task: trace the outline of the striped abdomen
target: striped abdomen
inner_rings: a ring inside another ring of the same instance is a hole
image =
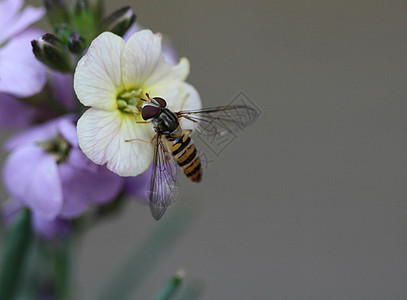
[[[188,134],[182,133],[179,137],[173,138],[168,138],[168,143],[170,150],[175,158],[178,164],[183,170],[187,177],[193,181],[197,182],[201,181],[202,173],[200,160],[195,147],[191,139]]]

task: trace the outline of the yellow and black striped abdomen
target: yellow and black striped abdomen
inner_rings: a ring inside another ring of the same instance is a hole
[[[179,137],[175,138],[168,139],[168,143],[170,150],[175,158],[178,164],[183,170],[187,177],[196,182],[201,182],[202,173],[200,160],[195,147],[191,139],[188,134],[182,133]]]

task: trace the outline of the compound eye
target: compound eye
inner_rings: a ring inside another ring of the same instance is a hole
[[[162,108],[166,107],[167,103],[166,102],[163,98],[159,97],[154,97],[153,99],[157,101],[161,107],[164,107]]]
[[[150,105],[145,105],[142,109],[141,113],[144,120],[147,120],[156,117],[160,113],[160,109],[157,107]]]

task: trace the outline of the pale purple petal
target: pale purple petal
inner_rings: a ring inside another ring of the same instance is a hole
[[[67,163],[59,164],[59,175],[61,179],[63,189],[64,199],[63,204],[60,215],[65,218],[73,218],[81,214],[88,207],[88,203],[87,198],[83,190],[84,184],[87,183],[82,181],[85,179],[82,175],[82,172]]]
[[[35,233],[45,239],[52,239],[52,238],[65,236],[69,234],[71,230],[71,225],[69,221],[63,219],[57,218],[53,220],[46,219],[36,214],[32,214],[32,222],[33,228]]]
[[[67,162],[72,166],[76,168],[81,170],[85,170],[91,173],[96,173],[98,170],[99,166],[94,163],[89,159],[86,156],[79,148],[72,148],[70,151],[69,155],[68,160]]]
[[[104,167],[98,166],[98,172],[93,173],[77,169],[66,163],[59,166],[59,172],[63,187],[64,199],[63,207],[60,215],[65,218],[71,218],[76,217],[82,213],[86,209],[89,204],[102,204],[112,200],[116,197],[122,188],[124,179],[111,172]]]
[[[54,120],[49,122],[32,128],[24,131],[16,135],[7,141],[5,145],[5,149],[9,151],[19,146],[26,144],[32,144],[36,142],[49,140],[50,139],[58,134],[58,120]]]
[[[93,176],[87,175],[88,183],[87,189],[89,189],[88,194],[90,203],[97,204],[103,204],[108,202],[114,199],[119,193],[122,189],[124,182],[124,178],[121,177],[107,169],[105,166],[99,166],[98,173]]]
[[[18,16],[19,12],[23,5],[23,0],[3,0],[1,1],[0,2],[0,28],[6,28],[8,24],[14,23],[14,19]],[[0,36],[0,44],[2,43],[9,38],[9,37],[1,33]]]
[[[59,133],[68,141],[71,146],[75,147],[79,147],[78,141],[77,137],[76,126],[74,123],[77,119],[77,117],[73,115],[69,115],[59,119],[58,126]]]
[[[11,223],[19,212],[24,206],[22,202],[16,198],[11,198],[1,206],[1,215],[4,222],[8,225]]]
[[[7,129],[20,128],[29,125],[35,118],[38,114],[38,112],[35,108],[23,103],[22,101],[4,93],[0,93],[0,127]]]
[[[34,213],[33,212],[31,219],[32,225],[34,230],[36,234],[46,239],[50,239],[56,237],[63,236],[69,234],[71,227],[69,221],[63,219],[57,218],[54,220],[48,220],[41,217]],[[16,198],[10,198],[4,205],[3,203],[1,214],[4,221],[6,225],[10,225],[18,214],[24,207],[23,202]]]
[[[178,55],[172,40],[164,35],[162,42],[162,54],[167,62],[172,65],[174,66],[178,64],[180,59],[180,58]]]
[[[130,177],[126,178],[124,189],[125,194],[146,202],[148,201],[148,193],[150,185],[152,172],[152,165],[150,165],[148,169],[143,173],[135,177]]]
[[[39,37],[42,33],[41,31],[34,29],[30,29],[25,31],[8,42],[4,47],[0,48],[0,92],[8,93],[18,97],[29,97],[41,91],[46,81],[46,67],[36,59],[32,51],[30,41]]]
[[[29,145],[18,148],[10,154],[5,163],[3,171],[4,185],[12,197],[16,197],[20,199],[37,214],[42,217],[49,219],[54,219],[60,212],[62,205],[62,188],[58,174],[57,165],[53,156],[43,151],[40,147],[33,145]]]
[[[31,144],[43,141],[47,141],[55,137],[60,133],[73,147],[78,147],[78,142],[76,136],[76,128],[73,121],[77,119],[76,115],[71,114],[69,115],[65,115],[59,118],[50,121],[44,124],[38,125],[22,132],[16,135],[7,141],[5,145],[5,149],[9,151],[19,146],[26,144]]]
[[[39,20],[45,13],[45,8],[35,8],[31,6],[27,6],[20,12],[22,5],[23,0],[5,0],[0,3],[0,28],[2,29],[0,32],[0,44],[11,38],[15,35],[21,32],[28,27],[33,23]]]
[[[49,80],[49,82],[53,96],[67,109],[72,110],[78,105],[78,101],[75,94],[73,87],[73,74],[65,74],[54,71],[52,71]]]
[[[130,37],[135,33],[143,29],[144,29],[144,27],[137,23],[133,23],[133,24],[127,31],[123,36],[123,39],[127,42]]]

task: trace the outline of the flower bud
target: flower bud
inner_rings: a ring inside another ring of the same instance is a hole
[[[86,49],[87,45],[86,41],[79,33],[73,32],[69,37],[67,46],[71,53],[76,54],[81,54]]]
[[[101,23],[101,31],[110,31],[118,35],[123,36],[130,27],[132,26],[136,19],[136,16],[130,6],[126,6],[117,10],[110,15],[104,18]]]
[[[62,44],[67,45],[69,38],[73,31],[72,30],[69,25],[65,24],[59,24],[55,26],[55,36],[60,40]]]
[[[51,25],[55,27],[56,25],[69,22],[69,18],[67,9],[63,0],[44,0],[47,13],[47,17]]]
[[[100,22],[104,14],[104,1],[102,0],[90,0],[90,6],[97,24]]]
[[[97,21],[91,6],[90,5],[88,0],[77,0],[75,4],[72,23],[74,30],[84,37],[85,39],[90,41],[93,40],[96,35]]]
[[[37,59],[52,69],[61,72],[66,73],[72,71],[69,54],[61,40],[55,36],[48,33],[43,36],[37,40],[32,40],[31,44],[33,48],[33,52]]]

